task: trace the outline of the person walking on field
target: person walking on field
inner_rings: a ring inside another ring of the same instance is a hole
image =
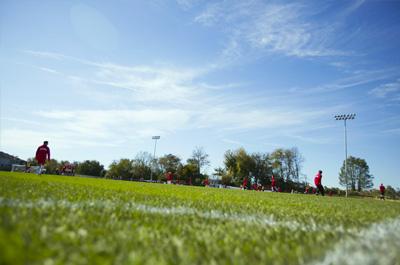
[[[380,188],[380,194],[381,192],[380,198],[381,200],[385,200],[385,196],[384,198],[385,192],[385,185],[384,187],[383,183],[381,183]]]
[[[245,190],[247,189],[248,181],[247,177],[245,176],[242,183],[242,189]]]
[[[172,172],[168,172],[166,178],[167,180],[167,184],[173,184],[173,173]]]
[[[48,146],[48,141],[44,141],[43,145],[39,146],[37,149],[35,157],[39,165],[39,168],[37,172],[38,175],[42,174],[42,172],[44,168],[44,166],[47,160],[50,160],[50,150]]]
[[[271,190],[272,192],[276,192],[277,191],[276,186],[276,182],[274,177],[272,174],[271,181]]]
[[[319,170],[317,174],[314,179],[314,182],[317,188],[317,192],[316,195],[318,195],[320,193],[323,197],[324,195],[324,189],[322,185],[322,170]]]

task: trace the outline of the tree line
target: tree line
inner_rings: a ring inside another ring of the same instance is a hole
[[[205,179],[210,177],[201,171],[205,166],[210,165],[209,156],[202,147],[196,147],[193,151],[191,157],[184,161],[176,155],[172,154],[167,154],[154,160],[149,152],[139,152],[134,159],[129,159],[125,158],[112,162],[104,177],[125,180],[145,180],[166,181],[166,172],[171,172],[174,176],[174,180],[176,183],[193,185],[200,185]]]
[[[46,161],[45,168],[47,174],[57,174],[61,171],[62,167],[66,165],[70,165],[73,167],[76,174],[92,176],[99,177],[104,177],[106,173],[104,166],[99,162],[95,160],[86,160],[82,162],[75,161],[70,163],[68,160],[61,160],[59,161],[55,159],[51,159]],[[37,166],[38,164],[35,158],[29,158],[26,163],[31,166]]]
[[[189,158],[184,162],[178,155],[168,154],[155,159],[149,152],[139,152],[133,159],[125,158],[113,161],[107,169],[96,160],[88,160],[81,162],[58,161],[54,159],[49,160],[45,167],[48,174],[55,174],[64,164],[72,164],[76,174],[125,180],[143,180],[166,181],[166,172],[171,172],[174,176],[174,181],[181,184],[200,185],[209,175],[204,172],[204,168],[210,164],[209,156],[202,147],[196,147]],[[212,175],[218,177],[223,185],[240,186],[245,178],[254,177],[259,184],[266,186],[271,185],[271,176],[274,175],[277,185],[286,191],[303,189],[308,184],[306,176],[301,172],[305,159],[296,147],[288,148],[278,148],[269,153],[249,153],[243,148],[226,151],[224,155],[223,166],[214,169]],[[351,156],[347,158],[347,175],[344,161],[339,173],[339,184],[345,187],[346,183],[349,191],[359,192],[373,187],[373,176],[369,171],[369,166],[364,159]],[[36,165],[35,158],[30,158],[27,162],[31,165]]]
[[[256,181],[262,185],[267,186],[271,184],[271,178],[273,174],[279,187],[284,190],[299,189],[305,186],[304,176],[301,172],[304,160],[304,158],[298,150],[298,149],[294,147],[289,149],[279,148],[270,153],[248,153],[243,147],[236,150],[228,150],[224,155],[224,168],[217,168],[214,174],[220,176],[223,184],[228,185],[240,186],[243,182],[244,178],[255,177]]]

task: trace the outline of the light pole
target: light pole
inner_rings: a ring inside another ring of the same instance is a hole
[[[160,138],[160,136],[152,136],[152,139],[155,140],[155,143],[153,157],[153,161],[151,169],[151,174],[150,179],[152,182],[153,169],[155,160],[155,156],[156,150],[157,140],[161,139]]]
[[[343,120],[344,122],[344,130],[345,148],[345,175],[346,193],[346,198],[348,195],[348,189],[347,164],[347,120],[352,120],[355,118],[356,114],[347,114],[343,115],[335,115],[335,119],[338,120]]]

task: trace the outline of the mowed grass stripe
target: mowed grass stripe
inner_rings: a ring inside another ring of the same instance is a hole
[[[15,209],[22,208],[30,208],[53,209],[59,208],[64,209],[87,209],[100,210],[110,212],[117,210],[131,212],[137,211],[157,215],[192,215],[197,218],[214,219],[225,221],[239,222],[248,223],[253,225],[274,226],[280,226],[292,230],[315,231],[326,231],[338,233],[356,234],[359,231],[355,229],[345,229],[341,226],[335,226],[321,225],[317,224],[311,219],[306,223],[300,223],[295,221],[283,220],[276,220],[273,215],[235,214],[223,212],[216,210],[200,211],[193,208],[181,207],[157,207],[145,204],[129,203],[117,203],[113,201],[106,200],[98,201],[88,201],[74,202],[63,200],[55,201],[42,199],[34,201],[26,201],[14,199],[7,199],[0,197],[0,207],[2,206]]]

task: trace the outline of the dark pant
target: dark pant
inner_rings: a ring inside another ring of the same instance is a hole
[[[325,194],[323,186],[320,184],[318,186],[317,184],[318,192],[319,193],[323,196],[324,196],[324,192]]]

